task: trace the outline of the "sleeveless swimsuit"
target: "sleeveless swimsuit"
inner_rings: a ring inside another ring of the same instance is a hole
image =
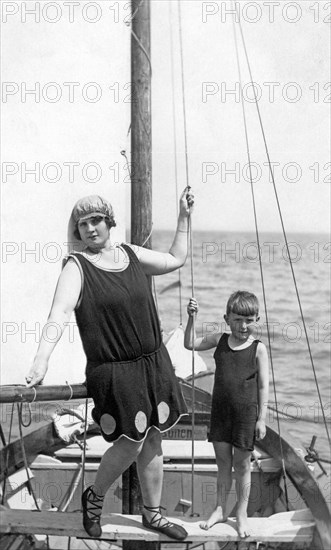
[[[81,295],[75,310],[76,319],[87,360],[86,373],[86,382],[88,393],[94,400],[93,418],[100,426],[102,434],[106,441],[114,441],[123,436],[135,441],[140,441],[144,439],[149,429],[154,425],[161,433],[169,430],[187,411],[183,396],[168,353],[162,341],[159,323],[152,295],[145,275],[137,257],[130,246],[122,245],[129,259],[127,266],[123,270],[114,271],[101,268],[80,253],[72,253],[68,256],[73,258],[79,267],[82,278],[82,288]]]
[[[255,339],[249,347],[239,350],[230,349],[228,342],[229,334],[222,334],[214,354],[216,366],[212,402],[211,420],[209,441],[226,442],[238,448],[253,451],[255,439],[255,429],[258,413],[258,369],[256,363],[256,352],[259,341]]]

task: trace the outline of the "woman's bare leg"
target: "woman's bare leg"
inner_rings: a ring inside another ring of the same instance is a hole
[[[160,506],[163,481],[163,456],[161,442],[162,444],[162,437],[159,431],[154,428],[151,428],[148,433],[137,458],[137,469],[142,495],[144,505],[150,507],[157,508]],[[149,522],[155,515],[155,513],[144,509],[144,514]]]
[[[250,491],[251,481],[251,476],[250,461],[251,453],[252,452],[235,448],[234,453],[233,461],[236,479],[237,507],[236,513],[238,533],[241,538],[244,538],[250,536],[247,519],[247,509]]]
[[[143,515],[143,524],[148,527],[158,530],[177,540],[184,540],[187,535],[186,530],[181,526],[168,521],[162,514],[159,508],[160,507],[163,479],[163,457],[161,444],[162,440],[160,432],[156,428],[151,428],[148,433],[137,458],[137,468],[140,484],[144,506]],[[144,524],[147,519],[148,525]]]
[[[218,470],[217,479],[217,500],[216,507],[206,522],[200,522],[200,527],[207,530],[215,524],[218,523],[227,521],[226,510],[226,506],[229,494],[232,484],[232,445],[224,442],[213,442]]]
[[[115,481],[136,459],[142,447],[143,442],[135,442],[130,440],[125,437],[121,437],[104,454],[102,458],[97,473],[94,488],[95,493],[99,495],[105,495],[109,488]]]
[[[133,442],[126,438],[122,437],[112,445],[104,454],[99,466],[94,486],[87,487],[82,495],[83,523],[86,532],[93,537],[98,538],[102,535],[102,530],[100,525],[104,496],[111,485],[128,467],[136,458],[142,446],[141,442]]]

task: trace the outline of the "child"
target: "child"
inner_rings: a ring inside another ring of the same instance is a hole
[[[200,527],[207,530],[216,523],[226,521],[226,503],[232,484],[232,465],[235,471],[237,500],[236,516],[239,536],[244,538],[250,535],[247,523],[247,508],[251,482],[250,459],[255,440],[263,439],[266,433],[265,421],[268,397],[268,357],[265,345],[254,338],[253,331],[258,321],[259,305],[256,295],[245,291],[237,291],[230,296],[224,318],[231,330],[231,334],[211,333],[206,336],[198,338],[192,335],[193,317],[198,311],[197,301],[191,297],[187,309],[189,316],[185,332],[184,346],[188,349],[192,349],[194,340],[194,349],[198,351],[216,348],[214,355],[216,366],[214,386],[212,400],[211,421],[209,441],[213,442],[218,469],[217,486],[217,506],[206,522],[201,523]]]

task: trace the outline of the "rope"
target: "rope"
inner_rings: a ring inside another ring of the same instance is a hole
[[[152,69],[151,60],[146,50],[140,40],[132,29],[131,28],[131,33],[134,38],[141,49],[144,53],[148,61],[150,69],[151,74],[152,73]],[[138,10],[140,7],[139,5],[139,7]],[[136,12],[138,11],[137,9]],[[132,19],[134,18],[133,16]]]
[[[194,505],[195,501],[194,486],[194,476],[195,454],[195,356],[194,337],[192,340],[192,378],[191,382],[192,386],[192,406],[191,404],[192,412],[192,441],[191,445],[192,449],[192,470],[191,481],[192,509],[191,516],[196,515]],[[192,222],[191,215],[189,215],[188,222],[188,231],[190,243],[190,260],[191,282],[191,292],[193,298],[195,296],[194,281],[193,254],[193,239]],[[195,315],[193,315],[192,320],[192,327],[193,335],[195,335]]]
[[[82,464],[79,464],[78,467],[77,471],[75,472],[73,480],[71,484],[71,488],[69,490],[69,494],[67,498],[64,503],[60,505],[59,510],[61,512],[65,512],[67,509],[72,500],[75,493],[78,485],[80,481],[82,474],[83,471]]]
[[[86,399],[85,402],[85,407],[84,428],[84,437],[83,441],[82,462],[82,473],[81,478],[82,494],[83,494],[85,487],[85,473],[86,453],[86,449],[87,429],[87,423],[88,403],[88,399]]]
[[[183,115],[184,132],[185,154],[186,180],[186,184],[188,188],[190,188],[189,181],[188,155],[187,134],[186,112],[185,91],[184,73],[183,50],[182,28],[181,19],[181,0],[177,0],[178,8],[179,31],[180,45],[181,74],[182,99]]]
[[[289,510],[288,494],[286,476],[286,471],[284,457],[281,434],[280,422],[278,412],[278,402],[276,389],[275,376],[272,353],[271,340],[269,328],[269,320],[266,296],[264,279],[260,243],[259,236],[257,216],[253,183],[251,168],[251,159],[248,134],[245,105],[241,94],[242,113],[244,125],[246,146],[248,161],[250,182],[255,228],[257,242],[261,283],[266,319],[268,346],[270,357],[270,361],[273,383],[273,389],[276,408],[276,413],[281,459],[285,494],[287,510]],[[236,57],[240,87],[242,92],[242,80],[237,38],[235,23],[233,20],[233,24],[235,47]]]
[[[178,172],[177,149],[177,133],[176,120],[175,97],[175,89],[174,66],[174,39],[172,21],[172,2],[169,2],[168,6],[169,10],[170,32],[170,41],[171,63],[171,73],[172,95],[172,104],[173,126],[174,159],[175,175],[175,185],[176,205],[176,209],[177,219],[179,212],[178,203],[179,199],[178,180]],[[179,267],[178,271],[179,295],[178,297],[179,301],[179,311],[180,327],[183,323],[182,304],[182,289],[181,274],[181,270]]]
[[[23,404],[20,405],[22,405],[21,410],[21,422],[22,426],[26,428],[30,426],[32,422],[32,412],[31,403],[35,402],[35,401],[37,397],[37,392],[35,387],[30,388],[33,390],[34,390],[34,395],[33,400],[27,403],[28,413],[29,411],[28,419],[26,423],[23,422],[23,418],[22,411]]]
[[[8,439],[8,444],[6,455],[5,466],[4,477],[2,495],[1,500],[1,504],[4,505],[4,501],[6,490],[6,486],[8,475],[9,454],[9,445],[11,441],[12,427],[13,423],[14,403],[12,403],[12,408],[11,412],[10,425]]]
[[[126,20],[125,24],[128,26],[130,26],[132,21],[133,20],[135,16],[138,12],[144,0],[140,0],[140,2],[138,6],[137,6],[135,10],[132,14],[131,17]]]
[[[31,494],[35,503],[35,505],[38,511],[42,511],[41,510],[34,492],[32,487],[31,480],[29,472],[27,459],[24,445],[22,429],[22,403],[17,403],[18,419],[19,431],[21,447],[22,454],[24,465],[27,475],[27,482],[30,494]]]
[[[66,381],[66,383],[68,386],[70,390],[70,395],[67,400],[69,401],[70,400],[73,398],[74,392],[72,387],[68,381]]]
[[[3,447],[7,446],[6,445],[6,440],[3,430],[1,423],[0,425],[0,437]]]
[[[185,149],[185,162],[186,184],[188,191],[190,188],[189,178],[188,157],[187,130],[186,115],[185,86],[184,69],[183,50],[182,27],[181,4],[181,0],[178,0],[178,19],[179,27],[180,49],[181,73],[182,104],[183,110],[184,137]],[[194,431],[195,433],[195,356],[194,343],[193,341],[192,350],[192,391],[191,395],[192,403],[191,405],[192,411],[191,415],[192,419],[192,439],[191,443],[192,447],[191,470],[191,493],[192,507],[191,516],[195,516],[195,501],[194,478],[195,446]],[[194,289],[193,249],[193,238],[191,214],[189,212],[188,221],[188,235],[190,246],[190,260],[191,278],[192,298],[195,294]],[[195,320],[193,315],[193,321],[192,326],[193,334],[195,334]]]
[[[156,286],[155,277],[152,277],[152,281],[153,293],[155,303],[157,314],[160,324],[161,324],[159,312],[159,307],[158,303],[157,294]],[[162,326],[161,329],[162,331]]]
[[[128,171],[130,182],[132,182],[132,178],[130,165],[129,160],[126,153],[126,150],[121,150],[120,154],[126,159],[126,163],[127,163],[124,167],[125,170],[126,166]],[[129,130],[129,132],[131,128],[131,124]]]
[[[143,248],[145,245],[151,237],[153,232],[153,223],[150,231],[150,232],[144,241],[141,245]]]
[[[284,239],[290,266],[292,276],[297,298],[298,304],[303,325],[309,355],[313,372],[315,383],[323,417],[326,432],[329,445],[331,445],[330,436],[327,424],[320,391],[310,345],[308,334],[304,317],[300,298],[295,275],[292,261],[290,253],[282,214],[274,176],[272,167],[262,119],[259,107],[250,64],[242,28],[239,17],[239,27],[240,31],[251,82],[253,90],[256,107],[264,143],[267,160],[276,200],[279,215]]]
[[[317,421],[312,418],[305,416],[298,416],[283,412],[269,405],[268,404],[268,409],[288,418],[290,418],[296,421],[305,421],[303,422],[318,424],[322,423],[321,421]],[[326,422],[331,423],[331,419]]]

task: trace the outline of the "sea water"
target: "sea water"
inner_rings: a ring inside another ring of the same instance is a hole
[[[163,330],[168,333],[182,320],[185,327],[187,317],[186,308],[188,300],[192,294],[192,274],[195,297],[200,305],[196,323],[197,335],[204,335],[213,331],[229,331],[223,317],[229,295],[236,290],[247,290],[256,294],[260,303],[260,318],[258,334],[269,350],[270,372],[270,403],[274,408],[276,400],[278,410],[292,416],[279,415],[283,429],[289,433],[296,445],[304,449],[309,446],[313,435],[317,435],[316,448],[321,456],[330,460],[329,444],[323,418],[321,400],[327,422],[327,429],[330,430],[331,405],[330,392],[330,349],[331,335],[330,302],[330,277],[331,245],[327,235],[313,234],[293,234],[287,237],[288,249],[281,234],[264,234],[259,237],[259,246],[262,263],[260,268],[256,234],[248,233],[193,232],[193,270],[189,258],[180,273],[181,285],[181,301],[178,288],[167,291],[167,286],[178,281],[178,272],[155,278],[157,304]],[[173,238],[170,232],[156,232],[153,236],[153,247],[165,251]],[[214,370],[213,350],[201,352],[208,369]],[[270,411],[269,423],[277,430],[277,420]],[[269,344],[266,322],[267,318],[269,322]],[[304,317],[305,327],[301,317],[300,306]],[[293,276],[289,259],[289,253],[292,261]]]
[[[260,301],[260,313],[259,338],[267,345],[272,363],[270,367],[270,404],[291,417],[279,415],[281,431],[286,429],[294,445],[304,451],[309,445],[313,436],[317,435],[316,448],[322,458],[330,460],[330,450],[322,412],[323,405],[328,430],[330,430],[330,337],[331,333],[330,312],[330,272],[331,246],[327,235],[309,234],[289,235],[288,242],[295,279],[294,283],[287,251],[282,234],[261,234],[259,241],[262,264],[261,270],[255,234],[249,233],[193,232],[193,263],[189,258],[180,272],[180,293],[178,271],[154,278],[155,299],[162,328],[166,335],[182,322],[185,327],[187,317],[186,305],[193,292],[192,285],[193,280],[194,294],[199,303],[199,311],[196,323],[197,334],[201,335],[215,330],[219,332],[228,330],[223,317],[229,295],[239,289],[254,292]],[[48,420],[58,404],[33,403],[31,427],[24,429],[24,434],[39,427]],[[153,248],[167,252],[172,241],[173,233],[168,231],[155,231],[152,236]],[[1,423],[7,439],[10,427],[11,405],[7,404],[1,406]],[[200,352],[209,370],[214,370],[213,350]],[[273,412],[269,410],[268,423],[277,431],[277,420]],[[12,439],[18,438],[17,415],[13,418]],[[303,314],[311,355],[309,351],[298,300],[298,295]],[[270,347],[266,327],[267,317],[269,321]],[[26,422],[29,415],[25,405],[24,412]],[[265,301],[263,296],[261,271],[263,276]],[[323,463],[329,472],[329,463]]]

